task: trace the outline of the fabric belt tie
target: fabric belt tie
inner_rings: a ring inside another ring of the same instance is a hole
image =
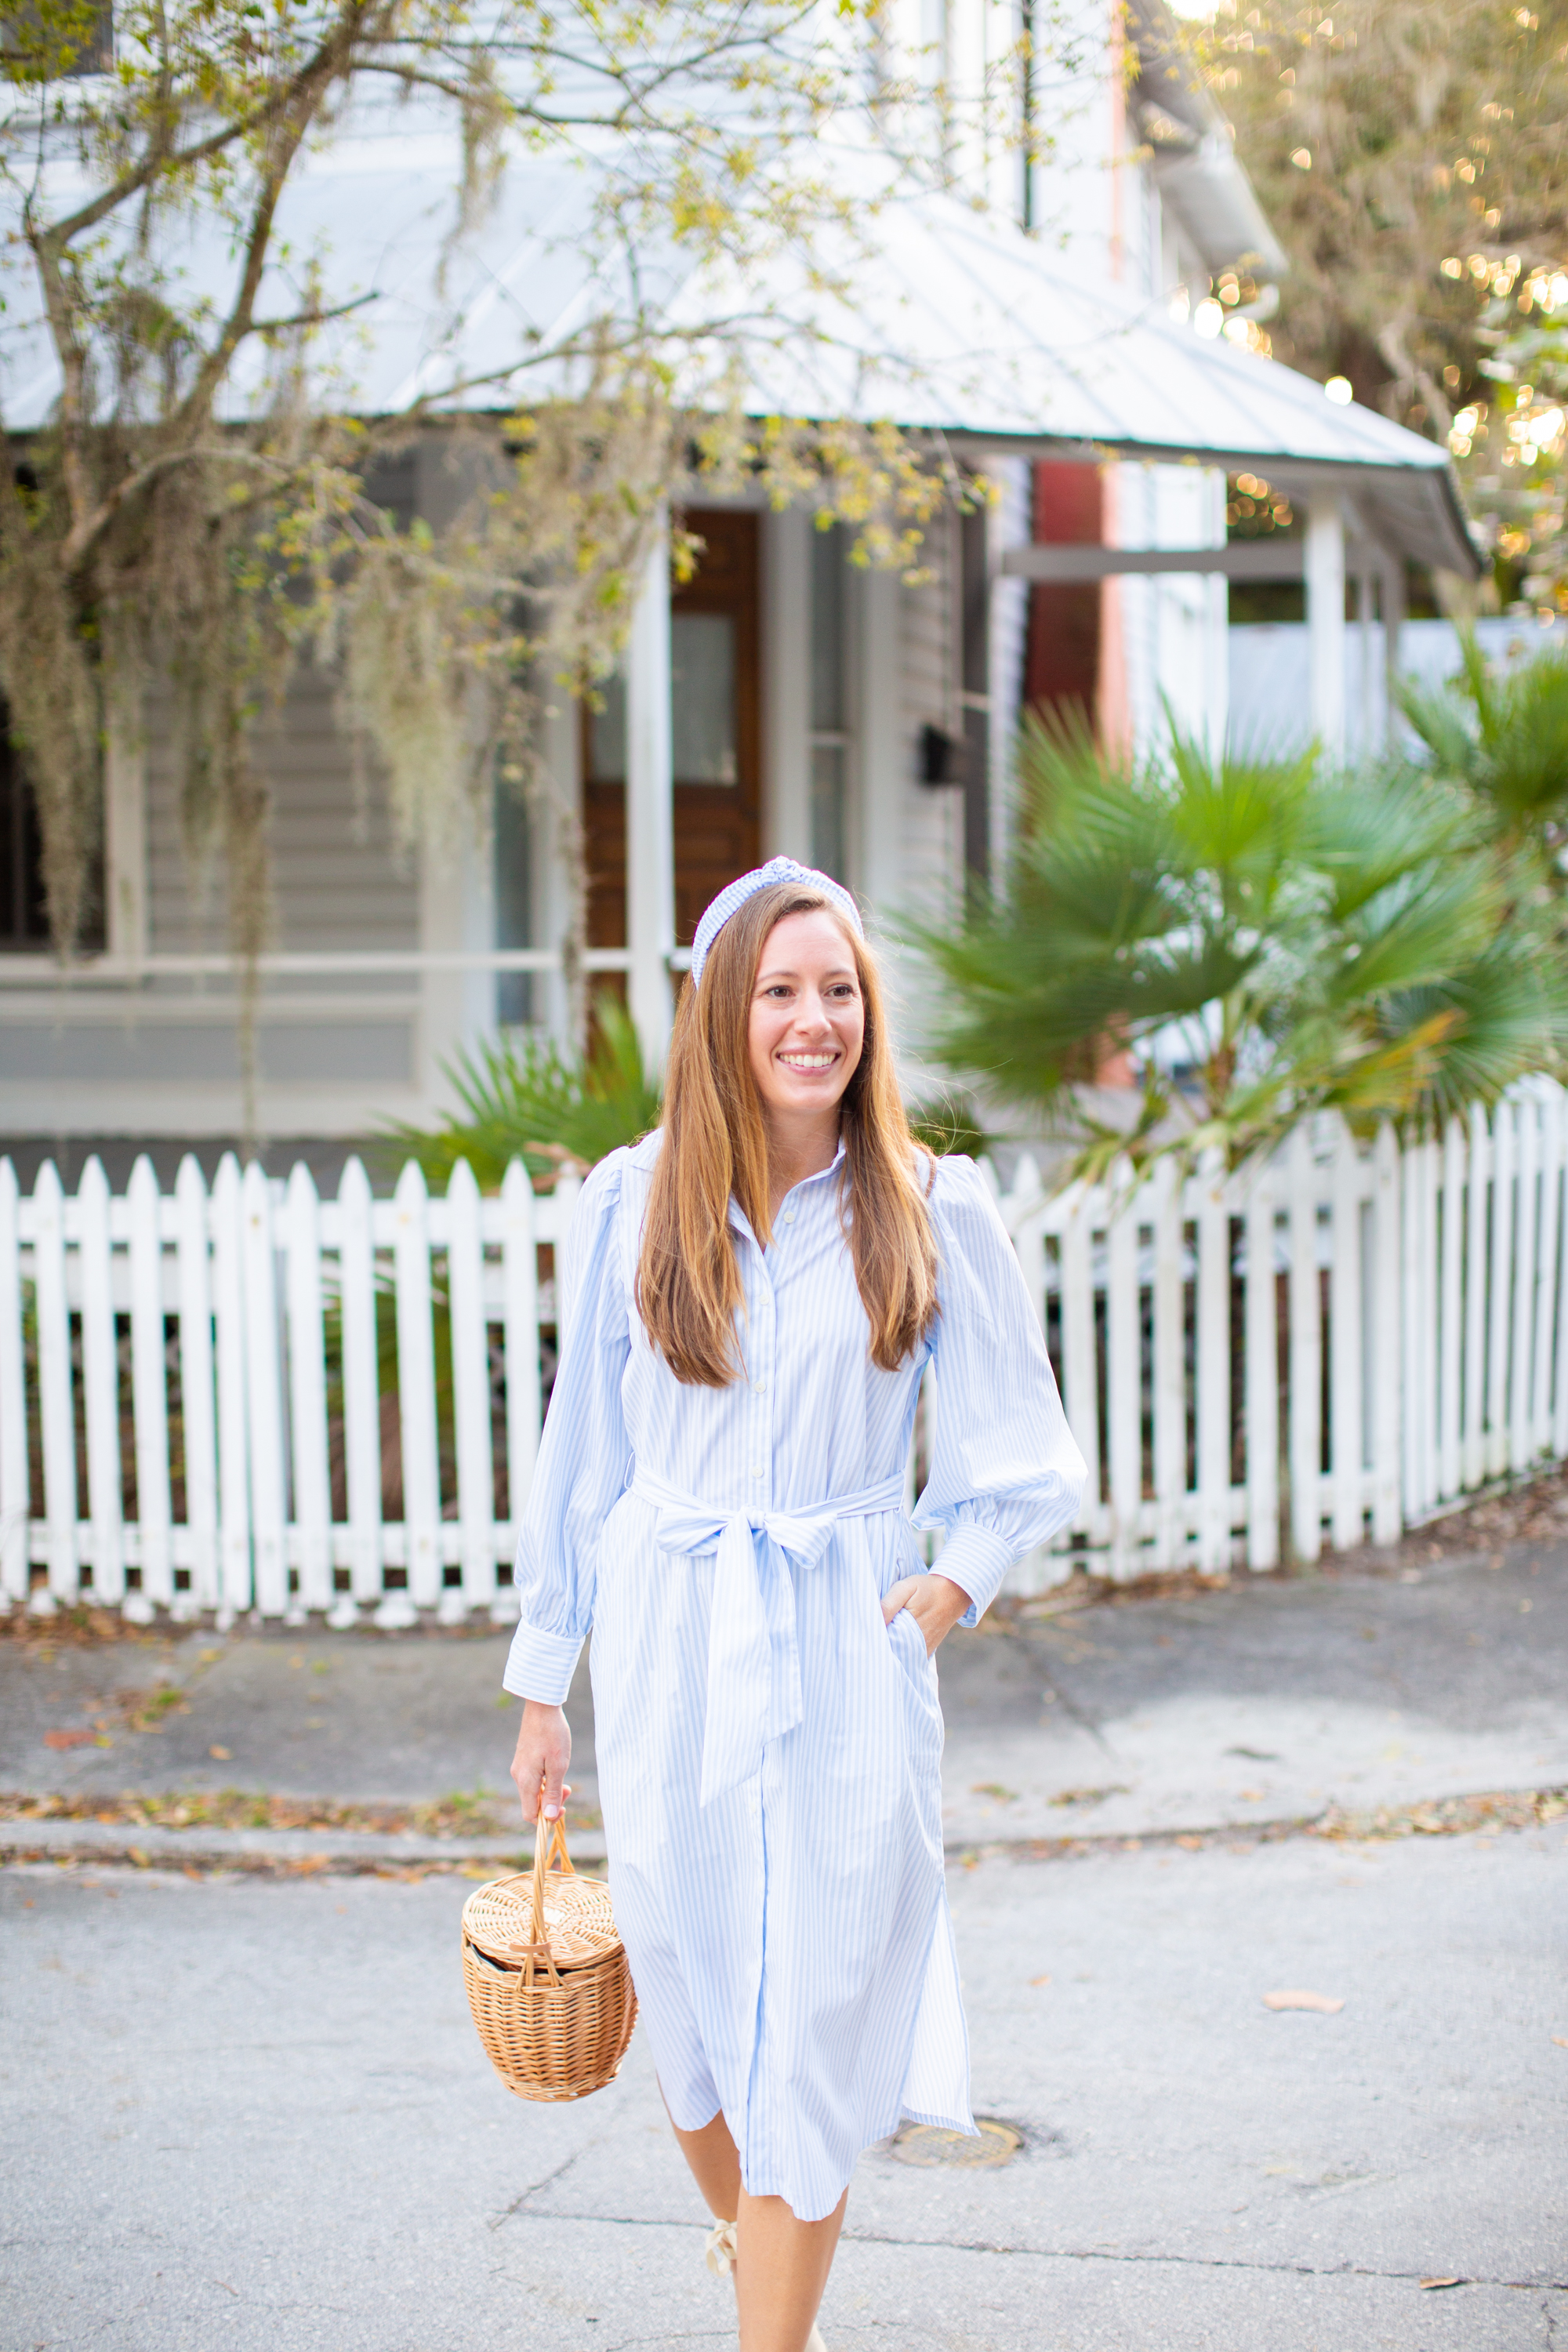
[[[716,1555],[709,1639],[700,1800],[702,1805],[759,1772],[764,1743],[795,1728],[803,1718],[803,1700],[793,1580],[784,1559],[805,1570],[819,1565],[840,1522],[902,1509],[906,1482],[900,1474],[870,1487],[796,1511],[726,1510],[705,1504],[638,1471],[629,1490],[658,1510],[658,1549],[677,1556]]]

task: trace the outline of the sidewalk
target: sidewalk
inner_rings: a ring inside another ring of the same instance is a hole
[[[1526,1544],[1487,1553],[1410,1543],[1393,1559],[1363,1555],[1309,1578],[1236,1580],[1228,1588],[1081,1604],[1072,1592],[994,1612],[978,1635],[955,1634],[941,1653],[946,1832],[950,1849],[1272,1827],[1484,1792],[1558,1789],[1568,1783],[1568,1547]],[[525,1843],[508,1778],[517,1706],[500,1690],[505,1633],[237,1631],[76,1644],[45,1626],[0,1643],[0,1798],[55,1800],[79,1818],[0,1819],[0,1852],[295,1857],[324,1853],[348,1864],[515,1855]],[[586,1658],[568,1705],[574,1743],[570,1826],[582,1858],[602,1855]],[[125,1821],[110,1799],[157,1799]]]

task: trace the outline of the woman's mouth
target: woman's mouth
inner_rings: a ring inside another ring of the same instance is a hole
[[[786,1067],[806,1074],[819,1073],[833,1067],[839,1056],[836,1051],[816,1052],[781,1052],[774,1057]]]

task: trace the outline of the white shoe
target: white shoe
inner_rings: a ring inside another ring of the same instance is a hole
[[[705,2260],[710,2270],[716,2277],[732,2273],[738,2252],[737,2230],[735,2221],[720,2221],[710,2230],[706,2242]],[[814,2322],[804,2352],[826,2352],[826,2347]]]
[[[737,2226],[734,2221],[718,2222],[708,2231],[705,2256],[707,2266],[715,2276],[723,2276],[732,2273],[738,2251]]]

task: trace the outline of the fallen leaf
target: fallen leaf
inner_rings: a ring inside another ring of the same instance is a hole
[[[151,1858],[145,1851],[137,1847],[130,1847],[128,1851],[129,1858],[139,1868],[150,1867]]]
[[[209,1747],[209,1756],[214,1759],[225,1761],[232,1760],[232,1751],[226,1746],[215,1744]]]
[[[1204,1842],[1200,1835],[1188,1833],[1177,1836],[1175,1843],[1179,1848],[1188,1851],[1200,1851]]]
[[[973,1785],[972,1793],[988,1797],[1002,1801],[1016,1801],[1017,1792],[1013,1791],[998,1781]]]
[[[1424,2278],[1419,2282],[1420,2288],[1426,2291],[1446,2289],[1458,2286],[1466,2283],[1462,2278],[1455,2276],[1435,2276]]]
[[[1037,1976],[1029,1981],[1032,1986],[1037,1988],[1047,1986],[1053,1981],[1049,1973]]]
[[[1305,1990],[1286,1990],[1266,1993],[1263,1997],[1264,2004],[1273,2011],[1303,2011],[1331,2014],[1338,2013],[1344,2006],[1344,2000]]]
[[[1245,1789],[1238,1791],[1239,1801],[1247,1802],[1256,1802],[1262,1801],[1265,1792],[1255,1789]]]
[[[1555,2045],[1563,2048],[1568,2048],[1568,2036],[1554,2035],[1552,2039]]]
[[[49,1729],[43,1734],[43,1745],[52,1750],[69,1750],[82,1746],[98,1744],[98,1736],[90,1729]]]

